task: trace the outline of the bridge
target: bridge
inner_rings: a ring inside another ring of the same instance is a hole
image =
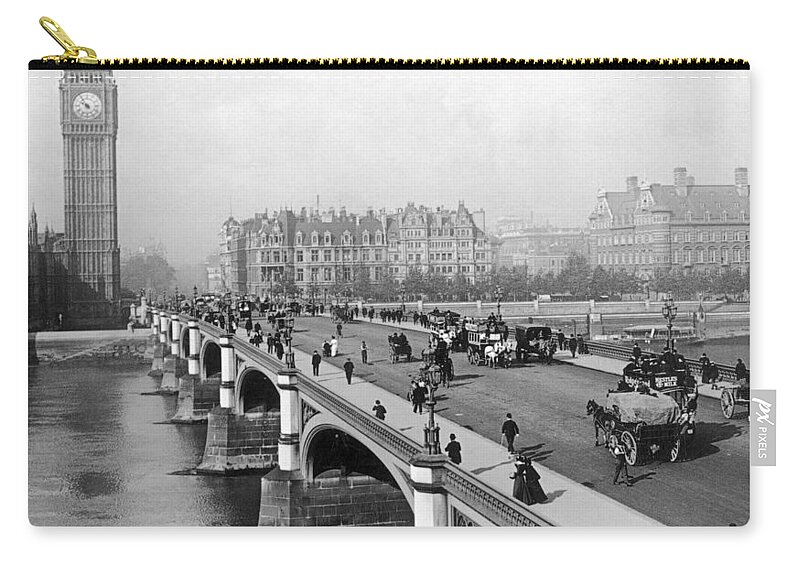
[[[461,438],[476,457],[460,466],[449,461],[446,455],[428,455],[422,441],[422,420],[402,405],[395,408],[385,422],[368,413],[376,394],[385,403],[398,396],[362,382],[358,392],[349,392],[339,370],[323,361],[321,377],[313,377],[250,344],[245,337],[229,334],[214,325],[190,317],[150,308],[154,354],[151,375],[159,381],[158,392],[179,396],[174,422],[207,422],[207,439],[203,458],[196,470],[198,474],[223,475],[263,470],[259,524],[267,526],[324,525],[509,526],[587,526],[600,525],[649,526],[659,523],[605,496],[539,466],[543,482],[557,491],[558,500],[530,507],[510,496],[512,464],[504,448],[473,433]],[[447,420],[438,419],[443,428],[449,427]],[[298,352],[304,363],[309,356]]]

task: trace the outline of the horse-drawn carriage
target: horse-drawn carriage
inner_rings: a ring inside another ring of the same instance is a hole
[[[399,361],[401,357],[405,357],[409,363],[412,359],[412,347],[404,337],[401,338],[394,335],[388,336],[389,354],[389,358],[390,362],[395,363]]]
[[[693,381],[686,378],[689,372],[679,373],[656,373],[652,374],[628,373],[620,383],[620,389],[608,392],[604,408],[591,399],[587,404],[587,414],[594,417],[595,445],[609,445],[614,439],[622,445],[627,463],[632,466],[660,453],[672,463],[684,457],[686,448],[692,441],[695,433],[696,393]],[[598,441],[602,433],[603,441]]]
[[[485,365],[493,367],[501,366],[506,368],[510,367],[512,350],[507,342],[508,330],[504,323],[486,322],[469,322],[465,324],[467,335],[467,354],[469,363],[475,365]]]
[[[726,419],[730,419],[734,416],[736,406],[738,405],[746,408],[749,415],[750,393],[749,380],[748,382],[723,388],[721,393],[720,404],[723,415]]]
[[[517,360],[524,362],[529,355],[535,355],[541,359],[545,357],[547,353],[549,343],[552,336],[552,331],[550,327],[538,326],[529,327],[518,325],[514,327],[516,346],[516,356]]]

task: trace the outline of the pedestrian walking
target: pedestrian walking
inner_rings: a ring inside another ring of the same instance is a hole
[[[416,385],[412,392],[412,412],[422,414],[423,412],[423,405],[425,401],[426,395],[426,391],[421,382],[416,384]]]
[[[352,377],[354,368],[354,364],[352,362],[350,358],[348,358],[344,365],[344,369],[348,385],[351,384]]]
[[[339,322],[336,326],[337,335],[340,339],[342,336],[342,324],[340,323]]]
[[[578,345],[577,340],[574,334],[572,334],[568,342],[569,349],[573,358],[575,358]]]
[[[319,367],[322,359],[317,350],[314,350],[311,360],[312,366],[313,376],[319,376]]]
[[[623,482],[618,480],[622,472],[624,471],[625,477],[625,484],[628,486],[633,486],[628,472],[624,449],[617,437],[612,435],[612,436],[609,448],[616,461],[616,467],[613,482],[614,486]]]
[[[519,433],[519,429],[516,423],[512,418],[512,413],[506,413],[506,419],[502,425],[501,429],[502,437],[505,438],[509,454],[515,454],[514,443],[515,438]],[[501,443],[502,445],[502,438]]]
[[[338,341],[333,335],[330,342],[331,357],[332,356],[333,357],[337,356],[338,352]]]
[[[717,366],[714,361],[711,361],[709,365],[708,376],[709,381],[712,385],[712,389],[716,390],[719,389],[717,385],[717,381],[719,377],[719,370]]]
[[[738,357],[737,362],[735,368],[735,372],[737,381],[744,379],[748,374],[747,368],[742,359]]]
[[[269,354],[273,353],[274,349],[274,339],[271,333],[267,333],[267,350],[268,354]]]
[[[527,485],[525,481],[525,463],[522,456],[517,456],[514,465],[515,471],[511,474],[510,478],[514,480],[512,492],[512,496],[527,505],[529,505],[533,502]]]
[[[708,358],[706,353],[702,353],[702,355],[699,361],[701,368],[701,382],[705,384],[709,382],[709,377],[710,359]]]
[[[381,404],[380,400],[376,400],[373,409],[377,418],[381,420],[385,420],[386,415],[387,411],[385,407]]]
[[[540,483],[540,476],[533,466],[531,458],[525,456],[524,461],[524,473],[525,483],[528,489],[528,493],[533,504],[546,502],[548,498]]]
[[[565,335],[561,329],[558,329],[557,333],[558,345],[558,349],[560,350],[564,350],[566,339]]]
[[[280,340],[279,338],[276,338],[274,342],[275,346],[275,353],[276,357],[279,361],[283,359],[284,351],[283,345]]]
[[[249,316],[246,320],[245,325],[246,334],[248,338],[251,336],[253,325],[252,321],[250,317]]]
[[[368,351],[366,343],[363,339],[361,345],[361,351],[362,363],[364,364],[368,364]]]
[[[461,453],[461,444],[456,441],[456,435],[451,433],[449,437],[450,441],[445,448],[445,451],[448,455],[451,461],[456,464],[460,464],[462,460]]]

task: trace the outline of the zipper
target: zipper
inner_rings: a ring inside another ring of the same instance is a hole
[[[721,69],[750,70],[750,63],[744,59],[724,58],[659,58],[653,59],[603,58],[525,59],[497,58],[453,58],[431,59],[353,58],[294,59],[286,58],[224,58],[216,59],[128,58],[99,59],[93,49],[76,45],[55,21],[47,17],[41,17],[39,23],[64,50],[64,54],[48,56],[29,62],[29,69],[64,68],[89,65],[101,68],[152,69],[162,69],[259,68],[310,69],[316,68],[337,69],[394,69],[405,68],[428,69],[542,69],[627,70],[631,69],[644,70],[704,70]]]

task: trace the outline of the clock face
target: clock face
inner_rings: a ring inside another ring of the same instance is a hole
[[[73,111],[75,115],[82,119],[93,119],[99,116],[102,110],[102,103],[100,99],[95,93],[85,92],[76,96],[73,102]]]

